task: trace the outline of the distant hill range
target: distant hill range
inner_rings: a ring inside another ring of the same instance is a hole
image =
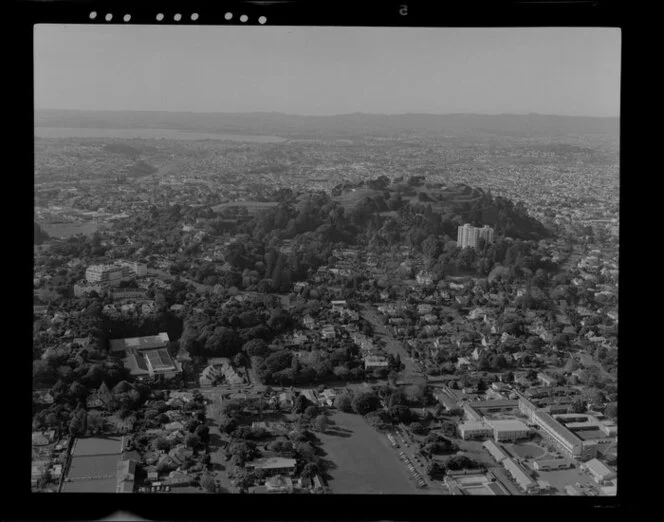
[[[45,127],[108,128],[138,128],[171,129],[196,132],[274,135],[286,137],[309,137],[394,136],[401,135],[490,133],[517,136],[558,136],[570,134],[599,134],[617,137],[619,132],[619,119],[615,117],[560,116],[535,114],[521,115],[511,114],[489,115],[465,114],[410,114],[388,115],[358,113],[329,116],[312,116],[290,115],[275,112],[247,113],[207,113],[128,111],[88,111],[41,109],[35,112],[35,125]]]

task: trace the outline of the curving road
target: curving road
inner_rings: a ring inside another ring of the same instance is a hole
[[[361,311],[361,316],[366,320],[371,323],[374,330],[374,335],[379,338],[383,338],[386,342],[385,350],[395,356],[398,354],[405,368],[402,372],[401,380],[406,384],[410,384],[422,378],[422,374],[416,367],[414,362],[400,340],[394,338],[388,329],[383,323],[380,313],[371,305],[367,303],[360,303]]]

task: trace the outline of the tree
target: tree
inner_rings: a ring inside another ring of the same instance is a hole
[[[580,399],[577,399],[573,402],[572,407],[572,412],[575,413],[584,413],[588,410],[586,410],[586,405],[584,401]]]
[[[202,476],[200,480],[200,484],[203,489],[209,493],[216,493],[216,484],[214,479],[212,475],[207,473]]]
[[[388,406],[407,405],[407,398],[405,393],[402,389],[398,389],[393,392],[390,396],[388,400]]]
[[[308,462],[310,463],[305,464],[302,471],[301,476],[304,478],[308,478],[310,479],[317,475],[320,471],[319,468],[317,464],[312,462]]]
[[[155,439],[154,444],[155,449],[162,451],[168,452],[171,448],[171,443],[167,440],[161,437]]]
[[[84,436],[87,428],[86,424],[87,416],[85,410],[79,408],[74,414],[71,419],[69,426],[69,432],[72,437],[79,437]]]
[[[413,422],[409,427],[413,434],[420,435],[424,435],[426,434],[428,430],[419,422]]]
[[[335,407],[340,411],[348,413],[353,411],[352,401],[352,397],[348,394],[344,394],[336,397],[335,402]]]
[[[380,406],[380,399],[372,392],[365,392],[357,395],[353,398],[352,403],[353,410],[360,415],[364,415],[379,408]]]
[[[464,455],[456,455],[447,461],[447,469],[454,470],[454,471],[462,469],[469,469],[477,467],[477,464],[472,460]]]
[[[375,428],[379,430],[384,430],[387,426],[387,425],[391,420],[388,414],[383,410],[377,410],[369,413],[365,417],[368,423]]]
[[[255,338],[248,341],[242,346],[242,351],[246,353],[248,356],[253,357],[257,356],[260,357],[264,357],[270,353],[270,350],[264,340],[259,338]]]
[[[191,433],[193,434],[188,434],[185,439],[185,442],[186,446],[192,449],[196,449],[200,447],[202,442],[200,437],[198,435]]]
[[[432,460],[427,464],[426,471],[428,475],[431,479],[440,479],[445,473],[445,467],[442,463]]]
[[[615,420],[617,419],[618,415],[618,406],[617,402],[614,402],[607,404],[604,410],[604,414],[609,418]]]
[[[303,417],[308,420],[312,420],[313,419],[320,413],[320,410],[316,405],[312,404],[311,405],[306,407],[303,413]]]
[[[317,416],[314,422],[314,425],[315,429],[321,432],[325,433],[327,428],[329,425],[329,419],[326,415],[322,414]]]
[[[411,422],[413,417],[411,411],[409,407],[404,405],[396,405],[394,406],[390,406],[388,410],[388,414],[394,423],[407,423]]]
[[[304,413],[309,406],[313,405],[311,401],[304,396],[305,395],[300,394],[294,401],[293,412],[300,414]]]

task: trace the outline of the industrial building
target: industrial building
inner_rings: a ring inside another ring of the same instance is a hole
[[[458,425],[458,429],[461,436],[463,440],[467,440],[472,439],[488,437],[493,433],[493,429],[485,423],[481,421],[470,421]]]
[[[529,437],[531,431],[524,423],[518,420],[489,420],[485,419],[486,424],[492,429],[494,440],[498,442],[503,441],[513,441]]]

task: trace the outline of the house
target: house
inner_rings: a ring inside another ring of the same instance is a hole
[[[321,397],[323,403],[328,405],[328,406],[332,407],[336,398],[336,392],[332,389],[327,388],[329,389],[326,389],[322,392]]]
[[[309,329],[313,329],[315,327],[315,323],[316,323],[312,316],[307,314],[303,320],[303,326]]]
[[[173,421],[175,422],[171,422],[164,425],[164,429],[169,432],[178,431],[184,430],[185,429],[184,425],[181,422],[177,421]]]
[[[54,441],[55,435],[55,431],[53,430],[42,432],[32,432],[32,446],[45,446],[50,444]]]
[[[36,404],[43,405],[48,405],[53,404],[54,398],[50,391],[43,392],[33,392],[33,400]]]
[[[383,356],[375,355],[369,355],[364,358],[365,365],[365,369],[382,368],[389,368],[389,362],[387,358]]]
[[[293,392],[289,391],[286,391],[279,394],[279,403],[282,407],[290,409],[293,405],[294,401],[294,396]]]
[[[459,357],[456,363],[456,368],[459,369],[463,367],[467,367],[472,365],[472,364],[468,358],[464,357]]]
[[[341,313],[342,313],[346,310],[347,306],[347,304],[345,300],[333,300],[335,301],[331,301],[331,308],[332,312]]]
[[[327,325],[322,328],[321,333],[324,339],[333,339],[336,337],[336,333],[335,329],[333,325]]]
[[[246,463],[245,468],[252,470],[262,470],[268,476],[281,475],[292,476],[296,468],[297,461],[291,458],[275,457],[264,457]]]
[[[544,385],[549,387],[551,386],[555,386],[558,382],[557,378],[554,377],[543,372],[539,372],[537,375],[538,380]]]
[[[178,466],[180,466],[185,463],[185,461],[193,456],[193,450],[182,445],[179,445],[169,451],[168,456],[172,459],[170,460]]]

